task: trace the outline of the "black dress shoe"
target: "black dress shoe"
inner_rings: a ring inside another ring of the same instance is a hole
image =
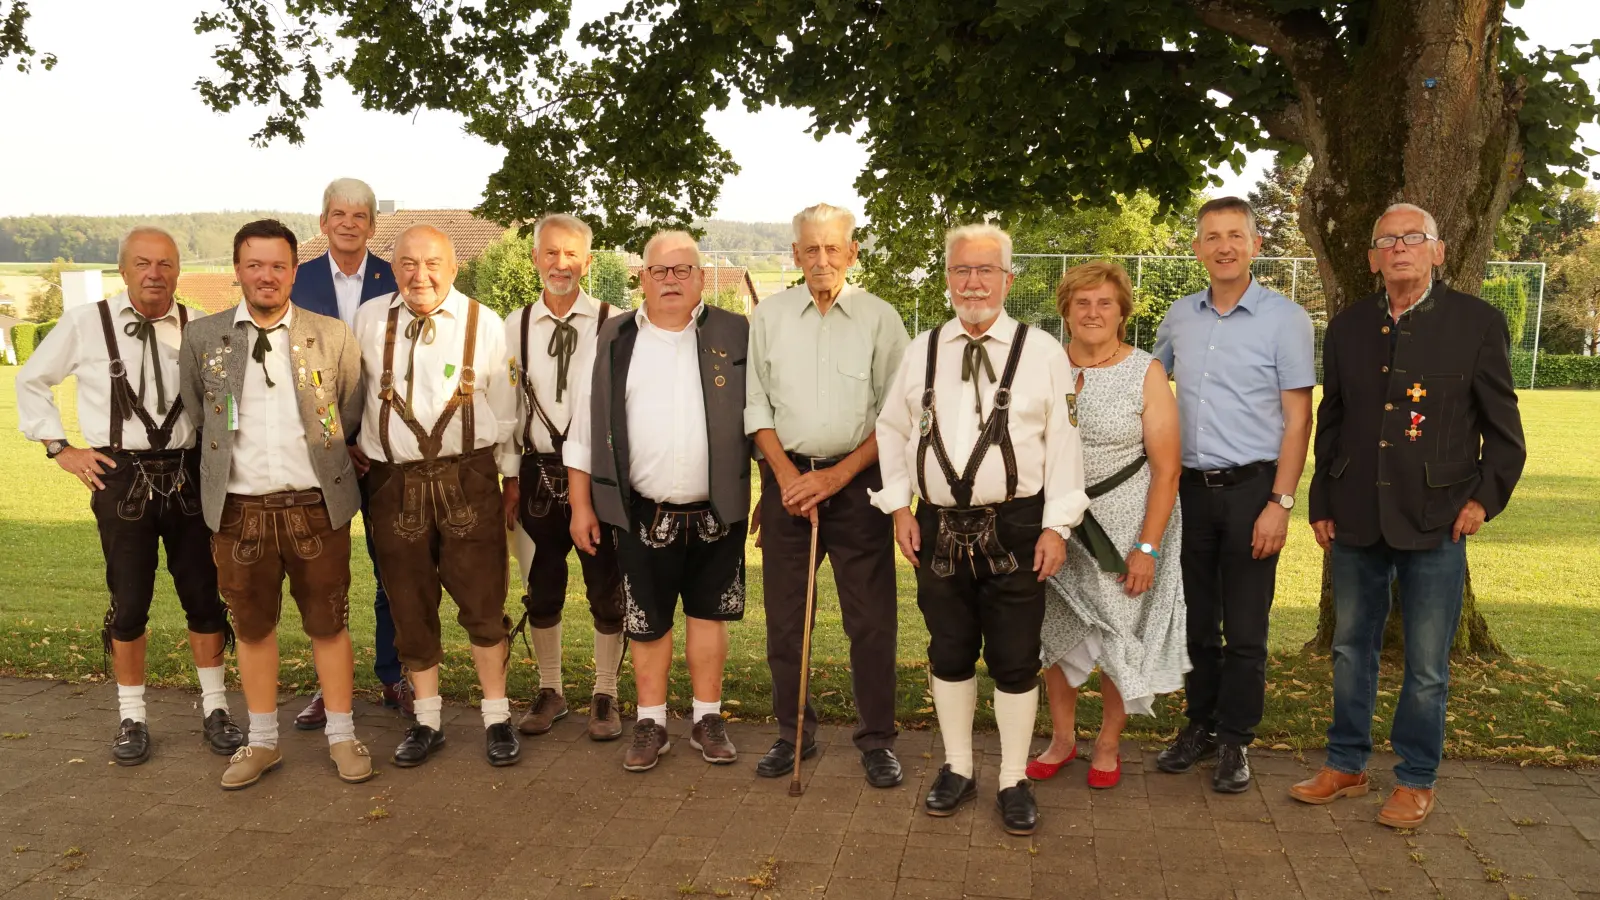
[[[212,752],[218,755],[230,756],[245,744],[246,738],[244,733],[231,719],[227,710],[218,708],[205,718],[203,727],[206,741]]]
[[[792,774],[795,762],[794,744],[779,738],[757,763],[755,772],[762,777],[773,778]],[[818,752],[818,745],[813,740],[806,743],[803,752],[802,759],[812,759]]]
[[[1238,744],[1224,743],[1219,747],[1218,764],[1213,776],[1213,787],[1215,791],[1223,793],[1241,793],[1249,789],[1252,777],[1248,759],[1247,747]]]
[[[445,736],[442,729],[437,730],[417,722],[408,728],[401,743],[393,754],[393,762],[398,767],[411,767],[418,766],[426,762],[430,755],[445,743]]]
[[[1180,733],[1174,742],[1160,753],[1157,759],[1157,768],[1164,773],[1181,774],[1190,771],[1199,761],[1213,757],[1217,752],[1217,740],[1214,732],[1201,723],[1191,722]]]
[[[150,754],[150,737],[146,723],[124,718],[121,723],[118,737],[114,740],[111,751],[113,758],[117,765],[126,766],[138,765],[146,761]]]
[[[961,805],[974,799],[976,795],[976,785],[973,779],[954,773],[949,764],[945,764],[940,770],[925,800],[926,811],[930,816],[945,817],[953,815]]]
[[[904,777],[902,767],[892,750],[885,747],[866,751],[861,754],[861,761],[866,774],[866,779],[871,786],[879,788],[887,788],[899,785]]]
[[[1004,830],[1011,835],[1025,836],[1033,834],[1037,826],[1038,815],[1036,802],[1030,781],[1024,779],[1013,786],[1000,791],[997,800]]]
[[[501,722],[486,727],[486,752],[489,763],[497,767],[515,765],[520,761],[520,744],[513,728],[509,722]]]

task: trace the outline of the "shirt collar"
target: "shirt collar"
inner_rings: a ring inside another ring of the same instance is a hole
[[[1417,300],[1400,313],[1400,317],[1405,317],[1413,311],[1421,307],[1431,299],[1434,288],[1438,284],[1437,280],[1432,280]],[[1389,294],[1386,286],[1380,297],[1380,303],[1385,315],[1389,316]]]
[[[242,300],[237,304],[233,322],[234,326],[243,323],[255,324],[250,314],[248,304]],[[293,313],[293,304],[290,302],[283,317],[277,324],[287,328],[290,324]]]
[[[436,309],[436,313],[446,313],[452,318],[461,318],[464,314],[464,309],[467,298],[452,287],[447,290],[445,298]],[[401,293],[396,290],[391,301],[391,308],[398,306],[403,307],[410,313],[410,309]]]
[[[641,325],[646,326],[659,332],[672,333],[650,322],[647,312],[648,301],[641,301],[637,313],[637,318]],[[694,309],[691,314],[689,323],[683,332],[692,331],[696,329],[705,310],[705,305],[702,300]]]
[[[1263,288],[1251,273],[1249,284],[1237,302],[1235,308],[1241,308],[1253,314],[1256,312],[1255,307],[1260,294]],[[1206,290],[1199,293],[1198,307],[1203,310],[1209,308],[1215,310],[1211,300],[1212,290],[1209,286]]]
[[[839,309],[849,316],[853,303],[853,295],[857,289],[847,283],[841,287],[830,309]],[[817,305],[815,296],[807,289],[806,293],[807,299],[806,306],[802,308],[802,314],[809,309],[816,309],[820,316],[821,312]]]
[[[990,343],[1005,345],[1010,344],[1017,329],[1018,322],[1002,309],[994,322],[983,335],[989,338]],[[942,336],[942,341],[948,343],[958,342],[968,335],[957,318],[951,322],[956,326],[946,330]]]
[[[569,317],[577,315],[598,316],[598,308],[593,299],[584,291],[580,289],[578,295],[569,311]],[[542,317],[556,318],[544,301],[542,292],[540,298],[532,306],[529,313],[536,322]]]
[[[356,273],[346,277],[329,251],[328,255],[329,263],[334,279],[345,278],[359,282],[364,281],[368,261],[370,254],[365,252],[363,254],[362,261]]]
[[[142,316],[134,306],[126,290],[107,300],[108,304],[115,317],[128,312]],[[178,320],[178,302],[175,297],[165,315],[152,321]]]

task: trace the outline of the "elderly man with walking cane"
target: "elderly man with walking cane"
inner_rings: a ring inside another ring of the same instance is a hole
[[[874,425],[908,340],[901,318],[884,300],[844,281],[860,247],[852,238],[855,218],[848,210],[820,203],[794,216],[794,258],[806,282],[764,300],[752,314],[745,426],[761,454],[762,495],[751,529],[760,533],[764,550],[763,581],[768,653],[780,737],[756,766],[758,776],[779,777],[794,771],[797,744],[804,759],[815,754],[816,714],[806,697],[802,728],[799,695],[807,611],[807,586],[824,554],[832,560],[845,632],[849,637],[854,700],[860,718],[853,737],[870,785],[889,788],[902,781],[902,767],[894,754],[897,614],[892,533],[890,517],[870,504],[868,492],[882,487]]]

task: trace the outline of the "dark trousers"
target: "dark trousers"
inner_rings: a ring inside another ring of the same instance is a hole
[[[819,507],[818,566],[825,556],[832,563],[844,630],[849,639],[853,698],[859,714],[853,741],[860,751],[893,747],[897,734],[895,722],[897,611],[892,519],[871,505],[866,491],[881,489],[881,475],[875,463],[857,475],[848,485]],[[766,470],[763,477],[760,513],[763,539],[763,593],[767,627],[767,657],[772,676],[774,708],[783,740],[795,741],[798,696],[811,530],[809,519],[789,515],[783,507],[776,477]],[[808,696],[805,711],[805,732],[814,736],[817,718]]]
[[[519,518],[521,526],[535,545],[528,576],[528,591],[524,600],[530,625],[537,629],[552,628],[561,622],[569,578],[567,559],[574,547],[570,531],[571,511],[569,505],[550,495],[549,487],[541,477],[539,456],[523,455],[519,481],[523,491]],[[612,635],[620,633],[623,627],[623,606],[622,579],[616,555],[616,543],[610,529],[602,529],[596,555],[579,552],[578,556],[594,627],[598,633]]]
[[[385,685],[397,684],[402,678],[402,670],[395,642],[395,630],[387,593],[384,588],[373,537],[374,523],[369,514],[367,495],[363,489],[361,511],[367,551],[377,585],[373,605],[375,625],[374,634],[375,656],[373,668],[375,676]]]
[[[1260,560],[1251,558],[1254,523],[1269,502],[1276,468],[1268,467],[1229,487],[1209,487],[1191,470],[1185,470],[1179,484],[1183,515],[1181,565],[1187,611],[1187,647],[1193,669],[1186,676],[1187,718],[1215,729],[1221,742],[1248,745],[1263,714],[1269,612],[1274,598],[1277,555]]]
[[[981,654],[999,692],[1024,693],[1037,687],[1040,668],[1041,634],[1045,609],[1045,585],[1032,570],[1034,551],[1042,529],[1043,494],[1001,503],[995,529],[1001,546],[1015,560],[1015,571],[997,575],[986,557],[957,557],[951,574],[942,578],[932,569],[939,530],[938,507],[920,502],[916,513],[921,539],[917,577],[918,603],[930,634],[929,657],[932,674],[943,681],[965,681],[975,676],[977,662]]]

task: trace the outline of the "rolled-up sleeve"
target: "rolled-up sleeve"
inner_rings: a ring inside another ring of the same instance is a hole
[[[1072,423],[1066,395],[1072,391],[1073,381],[1066,353],[1062,351],[1052,354],[1049,371],[1051,384],[1050,403],[1047,408],[1044,435],[1045,442],[1043,527],[1068,530],[1080,524],[1091,502],[1086,494],[1082,447],[1078,427]]]
[[[16,379],[17,404],[20,429],[29,441],[64,439],[67,435],[51,389],[75,373],[79,357],[78,330],[74,321],[62,320],[47,336],[21,368]]]
[[[906,366],[903,353],[902,361],[888,387],[885,401],[876,421],[875,431],[879,447],[879,463],[882,480],[882,490],[868,492],[871,504],[887,514],[910,506],[911,490],[908,451],[914,422],[911,407],[905,396]]]

